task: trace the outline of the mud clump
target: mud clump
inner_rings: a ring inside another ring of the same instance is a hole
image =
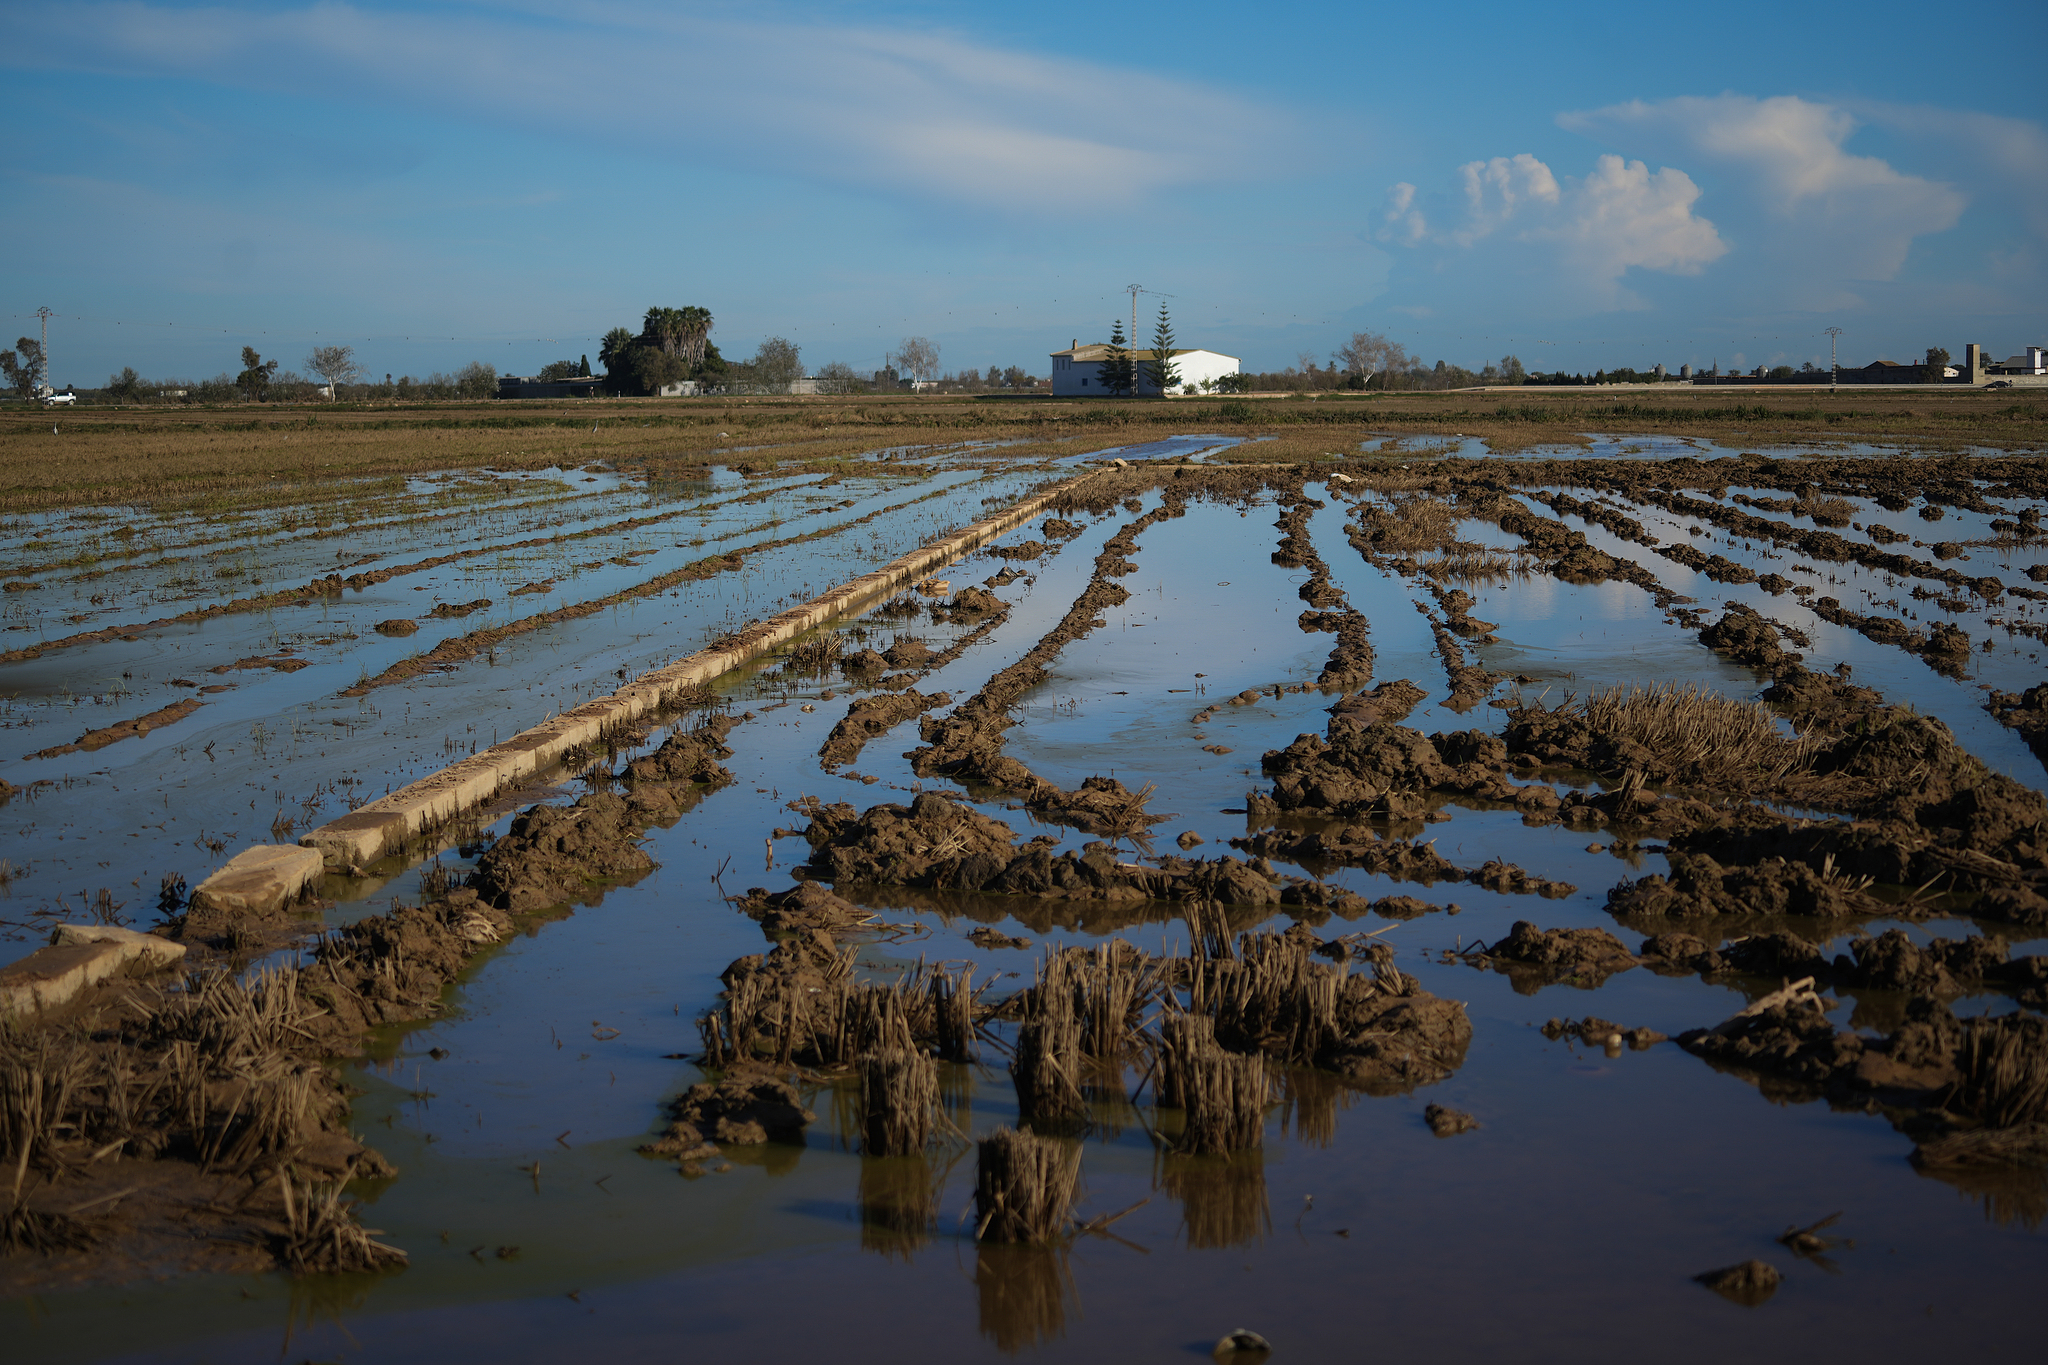
[[[1477,1130],[1481,1125],[1471,1114],[1434,1103],[1425,1106],[1424,1118],[1433,1135],[1439,1139]]]
[[[1577,1020],[1551,1018],[1539,1029],[1543,1036],[1553,1041],[1566,1037],[1616,1053],[1625,1044],[1630,1050],[1642,1051],[1669,1039],[1667,1035],[1645,1027],[1626,1029],[1608,1020],[1593,1016]]]
[[[464,603],[442,603],[433,608],[428,614],[432,619],[453,619],[465,617],[478,611],[486,609],[492,605],[491,599],[477,599]]]
[[[1596,988],[1612,975],[1639,965],[1637,959],[1612,933],[1596,928],[1541,930],[1528,921],[1517,921],[1506,936],[1492,944],[1464,954],[1477,965],[1488,965],[1509,975],[1518,993],[1533,993],[1544,985],[1560,982],[1584,989]]]
[[[390,637],[406,637],[417,633],[419,627],[414,620],[403,618],[394,618],[376,623],[373,628],[378,634]]]
[[[1775,674],[1784,664],[1800,662],[1804,656],[1786,651],[1772,622],[1752,609],[1736,604],[1729,604],[1721,620],[1701,630],[1698,637],[1703,644],[1733,661],[1757,670]]]
[[[918,886],[979,885],[995,878],[1009,863],[1015,836],[1008,825],[932,793],[921,793],[907,806],[891,803],[880,804],[861,814],[845,802],[827,806],[814,801],[804,808],[813,819],[803,832],[814,851],[805,869],[811,877],[834,882]]]
[[[1286,749],[1266,753],[1261,760],[1262,771],[1273,780],[1272,794],[1252,797],[1254,818],[1267,818],[1284,811],[1353,818],[1371,816],[1400,820],[1421,818],[1428,812],[1428,795],[1439,792],[1487,797],[1512,803],[1546,797],[1553,807],[1559,798],[1547,789],[1516,788],[1501,772],[1508,750],[1499,738],[1473,731],[1426,737],[1411,728],[1385,722],[1362,725],[1332,722],[1328,739],[1308,734],[1298,736]]]
[[[735,778],[719,761],[732,756],[732,750],[723,742],[737,721],[727,716],[720,716],[691,730],[672,732],[655,752],[628,762],[622,775],[638,783],[691,783],[714,787],[729,785]]]
[[[750,888],[740,906],[743,911],[760,922],[764,933],[773,939],[802,935],[812,930],[836,931],[863,924],[873,918],[868,911],[838,896],[819,883],[805,881],[784,892],[771,893],[762,888]]]
[[[1406,678],[1385,682],[1369,690],[1353,693],[1327,709],[1331,717],[1328,728],[1333,735],[1339,729],[1362,730],[1380,723],[1399,723],[1427,698],[1427,693]]]
[[[665,788],[653,784],[635,789],[631,800],[603,792],[588,794],[567,808],[536,804],[516,818],[507,832],[481,856],[469,882],[485,905],[513,913],[536,911],[580,897],[602,883],[652,871],[653,859],[638,846],[642,831],[662,815],[673,817],[680,809]]]
[[[1748,1307],[1760,1306],[1773,1296],[1782,1280],[1782,1273],[1767,1262],[1753,1259],[1739,1264],[1701,1273],[1693,1278],[1729,1301]]]
[[[841,671],[849,678],[879,674],[889,667],[888,660],[879,652],[869,646],[844,657],[840,665]]]
[[[1031,946],[1032,940],[1025,937],[1007,935],[989,926],[977,926],[967,937],[977,947],[986,950],[1011,949],[1025,949]]]
[[[995,546],[987,547],[985,552],[993,557],[1005,560],[1033,560],[1045,554],[1049,547],[1045,542],[1033,539],[1025,541],[1013,546]]]
[[[836,724],[820,751],[821,761],[828,770],[855,761],[868,741],[884,734],[896,726],[925,712],[952,703],[950,694],[943,692],[928,694],[907,690],[858,698],[850,704],[846,716]]]
[[[108,726],[88,731],[73,743],[51,747],[26,756],[30,759],[55,757],[82,751],[95,751],[122,740],[144,736],[153,730],[179,721],[189,716],[205,704],[194,698],[186,698],[156,711]],[[10,785],[0,795],[1,800],[16,789]]]
[[[970,586],[960,590],[948,603],[934,605],[930,611],[935,620],[961,622],[980,619],[986,616],[1007,614],[1010,607],[992,593],[981,587]]]
[[[1394,973],[1400,979],[1389,988],[1373,978],[1355,974],[1346,978],[1336,1008],[1336,1036],[1317,1054],[1316,1063],[1372,1095],[1403,1093],[1449,1078],[1462,1064],[1473,1033],[1463,1004],[1424,992],[1412,977]]]
[[[938,656],[922,641],[913,637],[898,635],[881,657],[889,666],[899,668],[923,668]]]
[[[1041,527],[1041,533],[1050,541],[1060,541],[1073,538],[1081,533],[1082,528],[1073,522],[1055,517],[1046,520]]]
[[[1862,880],[1781,857],[1744,865],[1724,866],[1709,854],[1683,852],[1675,842],[1666,854],[1671,875],[1653,874],[1617,886],[1608,892],[1607,908],[1617,919],[1693,919],[1729,915],[1777,914],[1833,919],[1873,916],[1887,912],[1885,904],[1866,893]]]
[[[801,1094],[787,1081],[771,1076],[695,1084],[669,1106],[672,1123],[660,1138],[638,1149],[645,1154],[696,1162],[716,1153],[703,1150],[711,1143],[741,1146],[758,1145],[770,1142],[802,1143],[806,1126],[815,1121],[817,1115],[803,1106]]]

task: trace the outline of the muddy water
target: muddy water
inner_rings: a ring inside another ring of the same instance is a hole
[[[1368,1098],[1299,1079],[1267,1123],[1264,1155],[1165,1174],[1135,1113],[1104,1101],[1084,1158],[1083,1217],[1149,1203],[1063,1252],[978,1251],[955,1216],[971,1202],[973,1158],[930,1163],[943,1185],[935,1231],[907,1241],[876,1230],[865,1200],[891,1172],[853,1152],[843,1100],[821,1088],[807,1143],[730,1153],[732,1169],[691,1180],[632,1151],[656,1127],[659,1102],[695,1081],[693,1015],[712,1002],[725,963],[764,947],[759,929],[718,898],[752,884],[781,888],[803,845],[766,839],[799,793],[865,805],[919,785],[900,755],[918,743],[914,721],[870,743],[856,767],[877,785],[820,772],[815,756],[848,691],[839,679],[800,683],[764,665],[721,686],[747,720],[732,732],[734,783],[649,840],[658,869],[481,960],[443,1019],[382,1036],[376,1062],[359,1069],[355,1125],[402,1173],[370,1197],[365,1219],[413,1256],[405,1273],[361,1281],[187,1280],[5,1304],[7,1338],[36,1360],[739,1358],[1198,1359],[1221,1333],[1243,1325],[1268,1336],[1279,1359],[1353,1359],[1364,1353],[1547,1360],[1810,1360],[1825,1352],[2035,1359],[2046,1200],[1980,1199],[1913,1173],[1906,1140],[1879,1118],[1772,1102],[1667,1044],[1617,1057],[1541,1036],[1545,1018],[1593,1014],[1670,1033],[1723,1019],[1745,1000],[1741,989],[1631,969],[1592,992],[1558,984],[1525,996],[1509,977],[1440,960],[1440,950],[1501,935],[1514,920],[1616,929],[1601,900],[1615,879],[1663,869],[1657,853],[1589,852],[1587,835],[1453,803],[1427,833],[1461,866],[1499,856],[1579,887],[1559,900],[1337,872],[1352,890],[1458,902],[1458,913],[1321,927],[1378,929],[1426,989],[1468,1003],[1475,1042],[1453,1078],[1407,1096]],[[1309,689],[1190,718],[1244,688],[1312,681],[1333,640],[1296,627],[1302,573],[1271,564],[1273,508],[1198,501],[1138,539],[1127,601],[1058,657],[1051,680],[1020,707],[1008,751],[1062,786],[1099,771],[1160,786],[1158,842],[1193,829],[1211,855],[1248,826],[1240,808],[1262,752],[1322,726],[1329,698]],[[1695,680],[1748,696],[1758,680],[1712,656],[1632,584],[1467,583],[1501,642],[1466,650],[1493,669],[1576,690],[1610,681]],[[1109,928],[1154,952],[1186,941],[1166,910],[901,894],[865,898],[899,933],[863,943],[860,969],[884,975],[920,957],[975,960],[984,972],[1030,972],[1031,951],[976,949],[965,935],[982,922],[1043,942],[1086,942]],[[1431,694],[1407,723],[1423,731],[1499,726],[1495,710],[1453,711],[1415,587],[1364,562],[1342,538],[1346,502],[1329,498],[1310,530],[1334,582],[1371,622],[1379,679],[1410,677]],[[1135,513],[1118,510],[1001,590],[1013,616],[958,661],[918,685],[963,697],[1038,639],[1086,583],[1096,549]],[[1847,631],[1814,632],[1813,667],[1849,662],[1860,679],[1942,716],[1987,762],[2013,758],[1967,726],[1973,699],[1911,657]],[[1017,1117],[1001,1055],[986,1050],[982,1069],[956,1068],[954,1119],[975,1134]],[[1758,1255],[1788,1278],[1763,1309],[1740,1309],[1690,1282],[1690,1275]],[[1703,607],[1750,597],[1585,526],[1600,548],[1636,559]],[[1832,1268],[1800,1262],[1771,1239],[1840,1210]],[[1439,1141],[1421,1119],[1428,1101],[1472,1111],[1480,1130]],[[944,642],[948,628],[869,619],[850,626]],[[949,576],[973,582],[1002,564],[977,554]],[[1757,607],[1792,623],[1790,599],[1758,594]],[[1495,528],[1464,524],[1464,538],[1513,547]],[[1968,924],[1936,919],[1909,932],[1958,936]],[[2009,1006],[1981,996],[1957,1002],[1958,1014]],[[1024,813],[982,804],[1029,833]]]
[[[86,918],[106,887],[125,923],[150,923],[162,877],[175,873],[195,885],[245,844],[289,837],[675,658],[751,619],[765,617],[982,514],[985,499],[1007,505],[1045,474],[1036,470],[966,467],[919,480],[854,478],[822,491],[803,478],[774,481],[759,500],[736,501],[750,490],[735,479],[715,478],[680,521],[521,555],[487,556],[399,577],[314,604],[216,617],[0,664],[7,755],[0,775],[24,791],[0,809],[10,873],[0,905],[0,962],[31,952],[53,918]],[[744,566],[510,639],[468,661],[357,697],[344,691],[449,637],[622,591],[713,554],[750,550]],[[204,703],[189,717],[97,750],[34,758],[91,730],[192,697]],[[465,617],[433,618],[434,604],[485,598],[492,604]],[[416,635],[388,639],[372,626],[395,616],[417,620]],[[289,661],[290,671],[259,667],[212,671],[255,656]],[[510,590],[535,579],[560,579],[547,593],[512,596]],[[602,523],[647,513],[629,504],[606,510]],[[451,538],[405,556],[424,557],[466,544]]]

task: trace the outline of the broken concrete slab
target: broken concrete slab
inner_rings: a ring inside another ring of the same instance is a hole
[[[298,897],[323,874],[324,864],[320,850],[288,845],[256,845],[241,852],[192,891],[191,902],[194,907],[229,912],[268,914]]]
[[[186,946],[155,935],[109,925],[62,924],[56,927],[51,936],[52,946],[69,946],[99,943],[123,944],[132,958],[153,958],[157,966],[170,966],[182,960],[186,954]]]
[[[139,974],[173,965],[184,957],[185,947],[153,936],[104,926],[63,926],[54,933],[52,945],[0,969],[0,1018],[17,1013],[51,1009],[70,1001],[85,989],[117,974]]]

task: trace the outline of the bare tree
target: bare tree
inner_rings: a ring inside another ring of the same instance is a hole
[[[1336,354],[1345,371],[1360,378],[1361,385],[1369,384],[1374,375],[1407,367],[1414,363],[1403,347],[1380,334],[1369,332],[1356,332]]]
[[[892,363],[914,379],[927,381],[936,377],[939,371],[939,346],[924,337],[909,337],[902,341],[892,358]]]
[[[354,356],[352,346],[339,346],[317,347],[311,352],[306,362],[307,369],[327,382],[330,398],[338,398],[340,384],[354,381],[362,372]]]

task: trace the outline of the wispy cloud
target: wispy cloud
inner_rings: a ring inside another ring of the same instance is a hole
[[[1129,205],[1165,188],[1246,178],[1273,170],[1270,148],[1289,144],[1287,115],[1206,85],[1087,62],[1007,51],[945,32],[764,21],[642,4],[597,5],[549,11],[503,6],[419,11],[330,2],[272,12],[114,2],[41,9],[13,20],[11,64],[194,78],[236,87],[405,104],[562,135],[631,141],[686,161],[712,159],[989,206],[1065,212]]]

